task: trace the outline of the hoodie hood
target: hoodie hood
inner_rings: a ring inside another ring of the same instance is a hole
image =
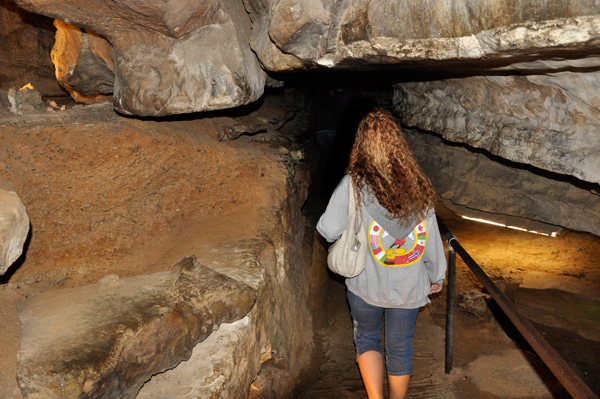
[[[363,190],[362,197],[364,199],[363,206],[363,210],[367,212],[388,234],[397,239],[402,239],[408,236],[414,229],[421,220],[417,217],[413,217],[408,224],[403,225],[399,224],[397,220],[388,218],[388,211],[382,206],[380,204],[376,196]]]

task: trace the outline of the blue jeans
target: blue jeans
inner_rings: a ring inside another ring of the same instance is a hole
[[[392,308],[381,308],[369,304],[348,290],[347,295],[351,310],[354,327],[354,340],[358,356],[370,350],[376,351],[383,355],[380,343],[382,318],[385,312],[385,346],[386,352],[385,356],[388,375],[397,376],[412,375],[413,371],[412,366],[413,351],[412,338],[419,308],[412,309]]]

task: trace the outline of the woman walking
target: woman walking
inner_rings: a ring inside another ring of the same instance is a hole
[[[384,356],[380,343],[382,318],[385,314],[385,363],[387,367],[389,399],[405,399],[412,371],[412,337],[419,308],[429,303],[428,294],[441,291],[446,269],[446,259],[434,212],[435,193],[429,180],[418,165],[391,113],[385,110],[375,110],[366,115],[359,125],[350,159],[349,174],[343,178],[333,193],[326,210],[317,224],[317,229],[327,241],[332,242],[338,239],[346,227],[349,185],[350,179],[361,207],[363,221],[370,246],[364,271],[356,277],[346,279],[347,293],[354,325],[354,337],[359,368],[369,399],[383,399]]]

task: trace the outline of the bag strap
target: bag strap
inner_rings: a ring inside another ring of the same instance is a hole
[[[355,236],[360,231],[363,224],[361,208],[360,204],[358,203],[356,194],[351,177],[349,177],[348,205],[348,223],[354,222],[354,232]],[[358,221],[358,227],[356,226]]]

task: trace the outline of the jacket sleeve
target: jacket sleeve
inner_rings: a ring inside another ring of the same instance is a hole
[[[436,217],[434,212],[432,212],[429,234],[429,237],[425,251],[424,258],[424,263],[430,282],[436,284],[442,284],[445,277],[447,267],[447,263],[443,244],[439,230]]]
[[[316,227],[320,234],[329,242],[334,242],[342,235],[347,223],[348,197],[348,192],[349,178],[347,174],[342,179],[334,191],[327,206],[325,213],[320,218]]]

